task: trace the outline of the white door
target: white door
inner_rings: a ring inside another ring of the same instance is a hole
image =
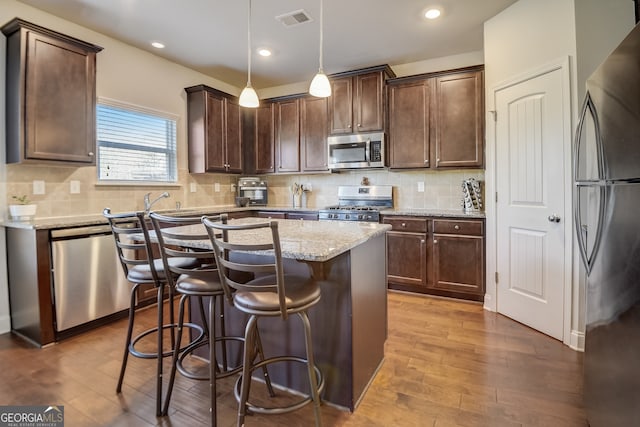
[[[496,121],[496,180],[497,200],[496,204],[497,286],[497,311],[557,339],[563,340],[565,260],[565,226],[564,156],[569,154],[570,141],[565,140],[567,121],[564,109],[562,69],[556,69],[495,91]]]

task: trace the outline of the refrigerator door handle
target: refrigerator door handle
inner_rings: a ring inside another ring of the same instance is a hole
[[[574,191],[574,211],[576,231],[576,238],[579,251],[588,276],[591,270],[599,249],[608,195],[608,184],[604,177],[604,155],[601,132],[596,108],[588,91],[583,104],[579,123],[576,130],[574,145],[574,178],[575,182]],[[596,156],[598,179],[587,179],[595,177],[581,177],[579,172],[580,162],[586,163],[589,159],[580,157],[581,149],[581,142],[588,140],[582,138],[587,129],[584,124],[589,114],[593,121],[593,138],[595,153],[590,153]],[[587,248],[589,235],[585,217],[582,211],[583,204],[581,188],[595,188],[597,192],[598,207],[591,213],[597,213],[596,225],[595,230],[591,230],[593,245],[591,249]]]

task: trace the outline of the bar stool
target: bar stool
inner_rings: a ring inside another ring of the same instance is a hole
[[[236,385],[236,397],[239,402],[237,425],[243,427],[246,415],[251,413],[280,414],[294,411],[313,401],[316,427],[321,426],[320,395],[324,387],[324,381],[320,371],[314,364],[311,330],[307,310],[319,302],[321,295],[318,284],[312,279],[284,274],[277,221],[248,224],[228,224],[223,213],[221,223],[205,217],[201,220],[206,228],[213,246],[221,282],[226,292],[234,288],[233,303],[236,308],[250,316],[245,329],[245,342],[242,375],[239,379],[240,391]],[[260,407],[248,402],[252,372],[258,368],[277,362],[293,362],[306,363],[311,395],[295,403],[285,407]],[[305,344],[306,358],[289,355],[270,357],[254,364],[255,357],[253,341],[258,337],[258,318],[263,317],[280,317],[284,321],[292,314],[297,314],[303,323]],[[255,274],[255,279],[245,283],[240,283],[232,278],[231,273],[240,271]],[[256,250],[259,254],[267,251],[268,256],[261,257],[260,261],[255,261]]]
[[[200,217],[174,217],[151,212],[150,217],[153,224],[165,269],[175,274],[168,276],[169,285],[175,284],[175,290],[182,295],[179,302],[178,329],[169,383],[162,414],[167,415],[175,379],[176,371],[188,378],[198,380],[209,380],[210,396],[211,425],[216,426],[216,380],[236,374],[242,370],[242,364],[230,368],[228,361],[227,341],[236,341],[244,343],[244,336],[228,336],[226,330],[224,304],[224,292],[209,239]],[[192,342],[183,350],[179,350],[184,326],[195,326],[184,322],[185,306],[192,297],[198,297],[200,315],[203,321],[205,336]],[[197,349],[206,345],[209,347],[209,372],[203,376],[186,368],[183,363],[186,357],[190,355]],[[172,264],[171,260],[193,258],[195,266],[184,267],[180,265]],[[203,303],[203,297],[210,297],[207,324]],[[263,358],[259,339],[257,344],[257,353]],[[267,376],[268,391],[274,396],[270,381]],[[220,343],[220,358],[216,354],[216,343]],[[220,336],[216,335],[216,319],[220,330]],[[218,216],[210,220],[219,220]]]
[[[129,355],[140,358],[157,360],[156,383],[156,415],[161,417],[162,403],[162,392],[163,358],[173,355],[174,341],[174,316],[173,301],[174,293],[172,287],[168,286],[169,308],[170,323],[164,324],[163,303],[167,278],[162,259],[155,259],[144,212],[111,213],[110,208],[105,208],[102,213],[108,221],[114,237],[116,249],[126,279],[133,285],[131,289],[127,331],[123,357],[117,385],[116,392],[121,393]],[[138,287],[149,284],[157,289],[157,326],[146,330],[133,337],[133,331],[138,297]],[[136,345],[141,339],[153,334],[157,334],[157,348],[155,352],[146,352],[137,350]],[[171,329],[171,351],[164,351],[163,333],[158,333],[167,329]],[[172,260],[172,265],[179,265],[186,268],[193,265],[193,260],[185,258]],[[199,338],[204,334],[202,328],[196,328]]]

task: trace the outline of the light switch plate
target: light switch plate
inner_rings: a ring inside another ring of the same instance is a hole
[[[214,192],[220,192],[220,184],[218,183],[214,183]]]
[[[70,194],[79,194],[80,192],[80,181],[76,180],[71,180],[70,183]]]
[[[197,189],[196,183],[192,183],[194,182],[190,183],[190,191],[191,193],[195,193],[196,191],[196,187]]]
[[[424,182],[422,181],[418,182],[417,183],[417,191],[420,192],[424,192]]]
[[[44,195],[45,193],[45,182],[41,180],[34,180],[33,183],[33,194],[36,195]]]

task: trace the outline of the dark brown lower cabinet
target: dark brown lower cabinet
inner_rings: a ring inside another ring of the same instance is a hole
[[[483,300],[485,291],[484,220],[480,219],[466,220],[414,217],[385,216],[383,222],[392,225],[392,230],[387,233],[387,277],[388,287],[392,289],[481,301]]]
[[[427,257],[427,247],[431,246],[426,233],[412,233],[392,231],[387,233],[388,252],[387,250],[388,268],[387,273],[388,283],[400,286],[405,286],[422,288],[427,287],[430,282],[431,272],[426,270],[428,270],[426,261]]]

